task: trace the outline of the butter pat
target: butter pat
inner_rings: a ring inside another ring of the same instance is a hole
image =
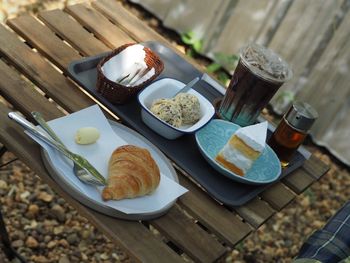
[[[93,127],[83,127],[78,129],[75,135],[75,142],[78,144],[83,144],[83,145],[95,143],[98,139],[100,137],[100,133],[98,129]]]

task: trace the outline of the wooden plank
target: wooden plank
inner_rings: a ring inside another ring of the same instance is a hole
[[[142,21],[135,16],[122,6],[119,2],[115,1],[103,0],[92,2],[92,6],[104,15],[114,23],[120,28],[124,30],[130,36],[134,39],[139,42],[152,41],[157,41],[171,48],[179,55],[184,59],[190,63],[199,70],[203,71],[205,70],[204,66],[199,65],[195,60],[187,56],[178,50],[176,46],[172,46],[165,38],[149,27]],[[114,11],[118,9],[118,12]]]
[[[67,192],[56,184],[47,172],[43,165],[41,158],[40,147],[36,144],[24,134],[21,128],[7,117],[9,110],[0,103],[0,121],[2,125],[0,125],[0,141],[12,152],[17,156],[45,181],[51,188],[61,196],[81,214],[86,217],[89,221],[120,246],[135,260],[139,262],[164,262],[165,257],[170,262],[183,262],[179,256],[157,238],[140,223],[114,219],[89,209],[73,199]]]
[[[22,112],[27,116],[29,116],[31,111],[38,111],[42,113],[45,119],[61,117],[62,113],[57,107],[45,107],[45,104],[50,102],[46,98],[37,92],[31,84],[23,80],[16,71],[1,60],[0,61],[0,94],[18,110]]]
[[[30,49],[26,44],[19,40],[17,36],[8,30],[2,25],[0,25],[0,53],[8,60],[22,73],[36,85],[41,88],[44,92],[55,100],[59,104],[66,108],[66,110],[72,111],[78,104],[80,108],[84,108],[92,104],[91,99],[81,93],[81,92],[78,88],[55,69],[42,57],[37,53]]]
[[[256,229],[268,220],[275,212],[268,204],[257,197],[240,207],[235,208],[235,211],[250,224]]]
[[[273,6],[274,1],[262,0],[251,0],[249,1],[238,1],[233,11],[229,14],[229,18],[227,19],[226,23],[222,29],[220,36],[216,40],[214,47],[210,52],[221,52],[227,54],[237,54],[240,48],[244,46],[249,42],[254,41],[255,35],[258,34],[261,24],[269,13],[269,11]]]
[[[163,1],[155,0],[131,0],[131,2],[136,3],[141,5],[151,12],[152,13],[156,15],[160,20],[164,21],[168,13],[174,6],[174,4],[178,5],[181,4],[180,0]]]
[[[293,193],[281,183],[279,182],[274,184],[266,190],[260,195],[262,199],[269,203],[275,210],[279,211],[286,206],[292,201],[294,200],[295,196],[295,194]]]
[[[128,43],[134,42],[132,38],[128,36],[125,32],[120,29],[113,24],[105,17],[87,5],[81,4],[76,5],[68,6],[65,10],[71,15],[98,38],[102,40],[108,47],[114,48],[122,45]]]
[[[220,205],[206,193],[192,183],[189,179],[184,176],[179,176],[180,183],[190,191],[179,199],[179,203],[188,212],[197,219],[207,228],[219,237],[223,239],[226,244],[233,247],[247,236],[253,229],[245,223],[233,213],[228,210],[223,206]]]
[[[315,91],[307,80],[308,74],[315,66],[312,62],[313,53],[319,48],[321,42],[327,31],[328,25],[335,22],[334,17],[339,11],[342,0],[326,1],[311,1],[295,0],[271,42],[270,47],[282,56],[292,66],[293,72],[293,78],[285,84],[277,93],[271,102],[274,106],[280,95],[286,90],[290,90],[295,93],[300,91],[311,90],[313,96],[319,94],[324,95],[323,92],[313,92]],[[309,99],[298,96],[300,100],[311,102]],[[286,109],[279,109],[279,113],[283,114]],[[317,91],[321,89],[317,84]],[[320,58],[320,53],[315,56]],[[328,122],[325,121],[328,129]],[[329,96],[323,96],[327,98]]]
[[[309,175],[306,171],[302,169],[298,169],[281,180],[285,184],[290,188],[297,194],[300,194],[306,190],[309,186],[315,182],[315,178]]]
[[[346,121],[346,116],[342,115],[342,111],[347,112],[349,107],[347,101],[349,94],[348,84],[350,80],[350,76],[347,70],[348,61],[350,60],[350,45],[347,37],[350,32],[350,11],[344,17],[342,22],[335,32],[334,35],[325,49],[321,57],[311,73],[305,84],[308,88],[300,90],[298,97],[314,106],[319,113],[320,119],[313,125],[311,133],[318,140],[336,152],[340,149],[349,149],[343,142],[347,135],[348,124],[338,135],[340,125]],[[340,150],[339,155],[349,156],[349,151]]]
[[[225,255],[226,249],[221,245],[210,235],[193,222],[193,219],[188,217],[175,205],[166,215],[155,220],[151,220],[150,223],[155,226],[177,246],[196,261],[201,262],[213,262]]]
[[[61,10],[55,9],[57,10],[44,11],[39,13],[39,17],[47,26],[81,53],[86,56],[90,56],[104,52],[108,51],[111,49],[94,37],[94,35],[90,33],[86,30],[82,30],[82,26],[75,20],[73,19],[66,13]]]
[[[330,166],[326,164],[322,161],[313,155],[312,155],[309,160],[308,160],[304,163],[303,168],[304,169],[313,177],[318,180],[319,179],[330,170]]]
[[[68,66],[71,61],[70,57],[76,60],[82,58],[77,52],[62,41],[48,28],[40,23],[40,22],[33,17],[29,15],[24,15],[13,19],[8,20],[7,23],[13,30],[26,40],[33,46],[46,56],[63,70]],[[50,46],[50,50],[49,52],[47,46]],[[43,42],[46,44],[48,45],[44,45]]]
[[[158,41],[164,43],[169,42],[163,37],[153,30],[148,27],[147,24],[141,21],[135,16],[123,7],[123,6],[120,2],[116,1],[103,0],[101,1],[96,1],[92,2],[92,6],[116,24],[120,28],[124,31],[128,33],[133,39],[140,41]],[[115,11],[118,10],[118,12]]]

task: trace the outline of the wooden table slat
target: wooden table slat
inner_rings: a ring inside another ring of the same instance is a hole
[[[301,169],[298,169],[281,180],[285,184],[296,193],[300,194],[306,190],[310,185],[314,183],[316,179],[308,174],[305,170]]]
[[[160,42],[165,45],[171,47],[175,52],[186,60],[199,70],[204,71],[205,69],[204,67],[199,65],[195,60],[187,56],[181,52],[174,46],[171,45],[165,38],[145,24],[144,22],[139,19],[133,14],[123,7],[122,4],[116,1],[104,0],[98,1],[92,1],[92,6],[121,28],[136,40],[139,42],[152,41],[156,41]],[[118,9],[118,12],[114,11]]]
[[[313,177],[317,180],[321,177],[326,173],[327,173],[330,168],[329,165],[326,164],[315,156],[313,155],[312,155],[309,160],[308,160],[304,163],[303,168],[304,169]]]
[[[170,262],[183,262],[179,256],[165,244],[158,239],[148,230],[142,224],[138,223],[121,220],[117,220],[111,217],[99,213],[87,208],[76,201],[66,192],[55,183],[49,175],[43,166],[41,158],[40,147],[25,135],[22,128],[21,128],[7,117],[8,110],[1,102],[0,105],[0,131],[0,139],[8,149],[21,159],[25,163],[36,173],[53,189],[73,206],[80,213],[84,216],[99,229],[115,241],[136,260],[140,262],[164,262],[165,259]]]
[[[201,262],[213,262],[222,257],[227,250],[210,235],[193,222],[193,219],[188,217],[175,205],[166,215],[155,220],[150,221],[151,224],[155,226],[177,246],[196,261]]]
[[[66,7],[65,11],[75,18],[80,23],[90,31],[98,38],[104,42],[108,47],[114,48],[122,45],[128,43],[134,42],[134,40],[123,31],[117,27],[113,24],[105,17],[89,6],[84,4],[78,4]]]
[[[133,14],[129,11],[123,7],[122,3],[115,1],[111,1],[107,0],[105,1],[96,1],[92,2],[92,6],[107,17],[126,32],[130,33],[132,38],[143,41],[158,41],[164,43],[168,43],[168,41],[163,37],[155,31],[150,29],[150,28],[147,24],[140,20]],[[116,9],[119,12],[115,12]]]
[[[292,201],[293,201],[296,195],[280,182],[277,182],[270,187],[266,190],[260,195],[262,199],[270,204],[275,210],[279,211],[286,206]]]
[[[199,220],[201,224],[202,224],[219,237],[223,239],[226,244],[233,247],[247,236],[253,230],[249,225],[245,223],[233,213],[217,202],[199,188],[192,183],[189,179],[184,176],[179,176],[180,183],[190,191],[183,196],[179,200],[180,205],[186,209],[189,213]]]
[[[0,53],[8,60],[22,73],[36,85],[42,89],[47,94],[67,110],[72,111],[78,104],[81,109],[91,105],[92,105],[92,100],[86,96],[85,97],[77,87],[61,74],[40,55],[32,50],[13,33],[8,30],[2,25],[0,25]]]
[[[83,29],[83,28],[77,21],[73,19],[66,13],[61,10],[55,9],[57,10],[44,11],[39,13],[39,17],[43,22],[63,39],[64,39],[71,45],[85,56],[90,56],[105,52],[111,49],[94,37],[94,35]]]
[[[0,94],[18,110],[25,114],[27,116],[29,116],[31,111],[37,111],[42,112],[45,119],[53,118],[57,118],[61,116],[62,112],[56,107],[50,107],[48,108],[43,105],[50,102],[46,98],[34,90],[34,87],[30,84],[22,79],[19,75],[16,70],[10,67],[4,62],[0,59],[0,90],[1,90]]]
[[[269,219],[275,212],[267,203],[257,197],[256,197],[244,205],[236,208],[236,212],[256,229],[259,227]]]
[[[62,41],[56,41],[60,39],[47,27],[43,25],[36,19],[32,16],[28,15],[24,15],[13,19],[8,20],[7,23],[13,30],[25,39],[32,45],[57,65],[59,66],[61,70],[65,69],[71,61],[69,58],[73,58],[76,60],[81,58],[77,51],[71,48],[66,44]],[[51,47],[48,52],[46,44]],[[42,42],[46,42],[43,46]]]

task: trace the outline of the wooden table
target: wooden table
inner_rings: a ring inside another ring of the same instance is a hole
[[[16,155],[46,182],[52,188],[99,229],[137,261],[150,262],[175,262],[184,261],[180,254],[185,254],[190,258],[199,262],[212,262],[221,259],[227,251],[227,247],[233,247],[293,200],[297,194],[301,193],[327,172],[328,167],[315,157],[305,162],[302,168],[289,175],[246,204],[233,210],[229,210],[215,201],[179,171],[178,174],[181,184],[191,191],[180,198],[176,205],[165,215],[160,218],[146,222],[133,222],[118,220],[98,213],[82,205],[73,199],[51,179],[42,162],[39,147],[26,136],[21,128],[7,118],[8,107],[0,102],[0,142]],[[14,108],[22,113],[31,121],[30,112],[34,110],[42,112],[45,118],[50,120],[84,108],[96,103],[77,86],[66,74],[67,65],[74,60],[104,52],[129,42],[155,40],[171,46],[166,40],[125,9],[119,2],[108,0],[100,0],[89,5],[81,4],[70,6],[63,10],[42,11],[37,17],[26,15],[7,21],[7,25],[0,25],[0,93]],[[163,235],[162,239],[152,234],[150,226],[154,227]]]

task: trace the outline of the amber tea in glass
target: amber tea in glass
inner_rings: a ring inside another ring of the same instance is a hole
[[[276,129],[270,138],[268,142],[269,146],[274,150],[280,160],[282,167],[287,167],[294,154],[302,143],[307,135],[308,131],[318,116],[317,111],[308,104],[304,102],[297,102],[292,105],[288,111],[284,116]]]

